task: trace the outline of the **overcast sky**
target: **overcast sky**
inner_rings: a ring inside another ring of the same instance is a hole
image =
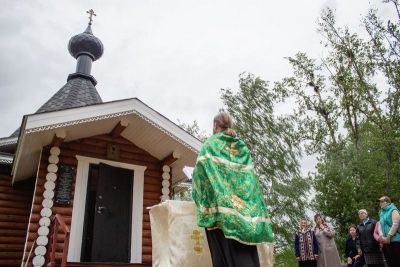
[[[316,21],[322,9],[328,7],[336,10],[339,25],[348,25],[352,29],[357,30],[362,15],[366,14],[369,4],[368,0],[305,0],[301,1],[211,0],[143,0],[125,1],[95,0],[44,1],[32,0],[26,1],[2,0],[0,12],[0,137],[7,137],[20,126],[23,115],[34,113],[65,84],[68,74],[75,72],[76,60],[70,56],[67,47],[69,38],[86,30],[88,19],[87,10],[93,9],[97,15],[92,26],[93,33],[103,42],[105,48],[104,55],[92,65],[92,74],[99,83],[96,87],[104,102],[136,97],[174,122],[190,123],[197,119],[202,130],[210,132],[212,118],[222,106],[220,88],[238,89],[238,74],[248,72],[272,82],[292,74],[290,67],[284,57],[293,56],[300,51],[318,59],[323,50],[319,42],[322,38],[316,32]],[[378,0],[371,0],[384,14],[389,7]],[[306,170],[311,170],[312,160],[305,160]]]

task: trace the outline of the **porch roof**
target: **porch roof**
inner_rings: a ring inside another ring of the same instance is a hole
[[[17,148],[12,168],[13,182],[30,178],[36,175],[42,148],[51,144],[56,133],[66,132],[65,142],[98,135],[110,133],[117,124],[122,121],[129,124],[120,135],[160,160],[173,153],[180,155],[179,159],[171,164],[172,170],[172,184],[174,185],[186,179],[181,169],[185,166],[194,166],[202,142],[159,113],[136,98],[109,102],[87,106],[49,112],[27,115],[23,117],[18,140]]]

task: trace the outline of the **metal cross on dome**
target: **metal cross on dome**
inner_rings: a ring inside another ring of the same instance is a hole
[[[86,11],[89,15],[90,13],[90,17],[88,17],[89,19],[89,25],[92,25],[92,20],[93,22],[92,16],[96,16],[96,15],[92,9],[88,10],[90,11]]]

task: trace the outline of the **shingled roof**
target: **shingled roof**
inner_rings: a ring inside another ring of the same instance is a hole
[[[61,110],[66,109],[101,103],[103,102],[100,96],[95,87],[89,79],[78,77],[70,80],[40,108],[38,110],[36,113],[41,113],[51,111]]]

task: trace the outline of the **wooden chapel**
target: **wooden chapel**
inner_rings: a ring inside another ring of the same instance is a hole
[[[148,208],[172,197],[173,187],[187,178],[182,171],[184,166],[194,166],[202,142],[138,99],[134,98],[107,102],[103,102],[95,87],[97,82],[91,74],[92,63],[101,57],[104,49],[101,41],[93,35],[90,22],[86,30],[70,39],[68,47],[70,54],[77,59],[76,72],[69,75],[66,84],[33,114],[23,116],[20,128],[8,137],[0,138],[0,266],[152,266],[152,240]]]

